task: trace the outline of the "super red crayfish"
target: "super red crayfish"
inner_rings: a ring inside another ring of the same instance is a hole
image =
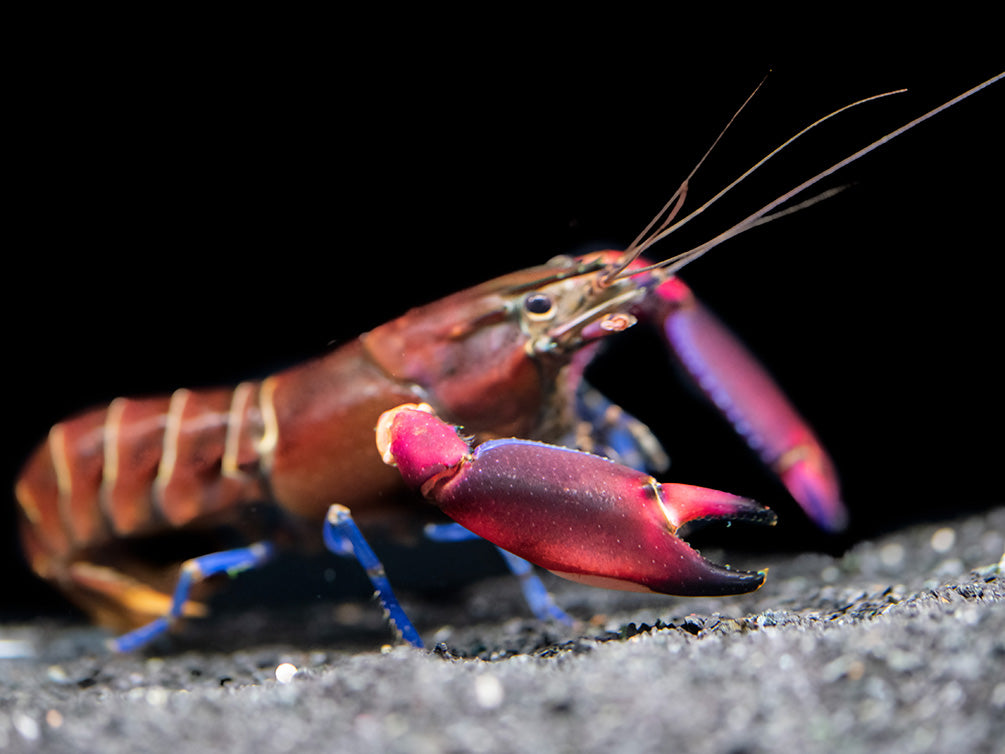
[[[619,410],[582,380],[583,370],[604,339],[641,321],[655,324],[686,371],[818,524],[840,530],[846,517],[833,465],[817,438],[755,359],[674,274],[679,268],[732,236],[789,211],[778,208],[839,168],[999,79],[999,75],[875,142],[797,187],[702,246],[652,266],[640,255],[708,205],[675,222],[688,182],[629,250],[568,257],[504,276],[408,312],[313,361],[233,388],[175,391],[171,396],[117,400],[56,424],[23,468],[16,485],[22,543],[34,572],[53,582],[100,623],[125,633],[112,643],[120,651],[141,646],[181,618],[205,612],[192,589],[210,575],[257,566],[271,559],[278,545],[322,540],[332,552],[354,555],[367,570],[394,626],[408,642],[421,647],[421,639],[398,604],[382,567],[356,524],[419,506],[413,495],[394,495],[404,484],[417,490],[460,526],[433,529],[434,536],[481,536],[496,545],[522,579],[531,608],[542,618],[566,619],[529,570],[526,560],[565,577],[599,586],[682,595],[738,594],[758,588],[765,576],[709,563],[676,534],[685,522],[710,518],[774,523],[774,513],[751,501],[715,490],[656,481],[644,469],[660,472],[666,463],[660,445],[643,424]],[[249,544],[166,566],[150,563],[136,544],[168,531],[212,528],[223,522],[239,528]],[[267,522],[250,514],[249,503],[272,502],[281,515]]]

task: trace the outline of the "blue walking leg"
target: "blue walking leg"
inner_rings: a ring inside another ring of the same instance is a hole
[[[325,522],[323,536],[326,546],[335,553],[340,555],[353,554],[365,570],[385,611],[389,622],[405,641],[419,648],[423,647],[423,642],[395,596],[383,566],[355,523],[348,508],[337,504],[330,507]],[[350,546],[349,552],[345,552],[347,541]]]
[[[497,548],[508,568],[519,580],[522,592],[533,614],[541,621],[555,620],[571,626],[573,621],[554,601],[541,580],[534,571],[531,563],[498,547]],[[446,524],[429,524],[424,529],[426,536],[435,541],[456,542],[480,538],[456,522]]]
[[[576,393],[576,410],[578,418],[588,426],[589,443],[583,443],[580,433],[574,432],[563,438],[561,444],[602,455],[641,471],[662,472],[669,467],[669,459],[659,442],[646,425],[613,403],[593,387],[583,381]]]
[[[428,539],[437,542],[458,542],[475,540],[481,538],[469,530],[457,523],[452,522],[441,524],[427,524],[424,528],[423,532]]]
[[[168,630],[172,622],[180,617],[193,585],[211,576],[225,572],[233,576],[245,570],[257,567],[271,559],[274,554],[274,547],[271,543],[263,541],[249,546],[210,554],[191,559],[182,564],[179,577],[167,615],[161,617],[137,629],[109,641],[112,651],[125,652],[137,649]]]
[[[355,552],[349,537],[339,531],[332,526],[326,524],[323,529],[323,539],[326,547],[330,552],[343,557],[355,557]]]
[[[497,547],[509,569],[518,579],[526,601],[534,615],[541,621],[555,620],[567,625],[573,625],[573,619],[557,605],[540,578],[536,575],[530,562],[507,551]]]

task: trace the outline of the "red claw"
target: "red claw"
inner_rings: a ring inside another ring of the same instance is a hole
[[[678,484],[659,484],[650,476],[596,456],[546,444],[520,440],[498,440],[484,443],[468,453],[457,454],[454,442],[447,442],[449,456],[440,463],[420,463],[433,474],[425,479],[411,473],[416,466],[411,455],[427,457],[429,448],[423,447],[423,437],[441,438],[445,430],[457,438],[453,428],[427,413],[403,406],[391,411],[384,440],[378,442],[382,453],[401,469],[409,469],[409,484],[421,486],[426,497],[464,527],[504,549],[566,578],[608,588],[694,596],[736,594],[752,591],[763,583],[764,574],[735,570],[709,562],[676,534],[683,524],[700,519],[744,519],[773,525],[775,514],[756,503],[724,492]],[[453,467],[447,462],[460,457]]]

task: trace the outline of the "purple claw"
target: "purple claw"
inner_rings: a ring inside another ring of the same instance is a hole
[[[818,525],[831,531],[841,531],[847,523],[847,511],[842,501],[837,475],[827,453],[807,423],[796,411],[771,377],[740,341],[707,309],[696,300],[690,290],[678,278],[671,278],[659,286],[660,311],[655,316],[662,320],[666,340],[691,377],[767,466],[774,470],[795,500]]]

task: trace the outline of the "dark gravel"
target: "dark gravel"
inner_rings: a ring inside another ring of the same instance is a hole
[[[958,520],[918,525],[857,545],[841,557],[806,555],[774,557],[767,585],[753,596],[716,600],[681,600],[601,591],[550,580],[557,597],[583,623],[574,630],[541,625],[525,617],[510,579],[479,581],[448,603],[411,598],[406,605],[434,650],[380,647],[387,637],[374,607],[363,602],[268,613],[241,611],[193,626],[156,653],[110,656],[92,651],[97,633],[81,626],[3,626],[0,645],[5,653],[34,656],[0,660],[0,750],[65,752],[312,751],[386,752],[493,751],[873,751],[1005,752],[1005,507]],[[298,668],[288,683],[276,679],[281,662]]]

